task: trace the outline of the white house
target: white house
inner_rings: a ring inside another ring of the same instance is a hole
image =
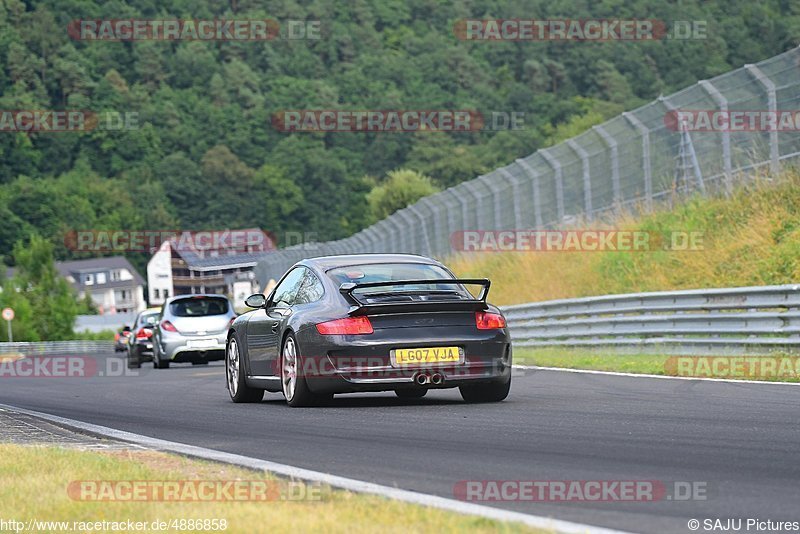
[[[146,307],[143,288],[144,280],[127,259],[121,256],[113,256],[70,261],[56,262],[55,266],[59,272],[77,291],[81,298],[88,293],[101,314],[134,313],[141,311]]]

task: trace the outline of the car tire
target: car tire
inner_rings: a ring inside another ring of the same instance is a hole
[[[428,390],[420,388],[421,389],[401,389],[395,390],[396,396],[402,399],[414,399],[421,398],[425,396]]]
[[[226,374],[226,386],[232,401],[235,403],[254,403],[262,401],[264,394],[264,389],[253,388],[247,385],[242,365],[241,356],[238,347],[239,346],[235,336],[231,336],[226,346],[225,364]]]
[[[132,350],[127,351],[127,369],[137,369],[141,367],[141,362],[139,356]]]
[[[168,369],[170,366],[170,362],[161,360],[159,351],[154,343],[153,358],[153,364],[155,369]]]
[[[300,407],[319,406],[331,400],[333,395],[326,395],[316,394],[309,389],[306,379],[302,372],[302,362],[296,339],[293,333],[289,333],[284,340],[281,350],[280,359],[280,378],[282,391],[289,407]],[[294,383],[290,382],[293,374]]]
[[[492,383],[464,386],[459,387],[462,398],[469,403],[477,403],[500,402],[507,398],[510,390],[511,382],[511,376],[505,382],[499,383]]]

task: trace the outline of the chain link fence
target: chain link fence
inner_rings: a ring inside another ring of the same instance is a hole
[[[796,128],[790,131],[684,131],[667,125],[671,110],[788,111],[800,109],[800,47],[774,57],[696,84],[630,112],[626,112],[567,141],[536,152],[509,165],[430,196],[345,239],[322,243],[308,243],[282,249],[259,263],[255,273],[263,288],[270,279],[278,279],[292,264],[306,257],[355,253],[417,253],[442,259],[455,253],[450,236],[464,230],[515,230],[556,228],[585,221],[612,220],[617,213],[649,211],[656,204],[684,194],[725,194],[761,166],[775,173],[782,162],[800,155],[800,131]]]

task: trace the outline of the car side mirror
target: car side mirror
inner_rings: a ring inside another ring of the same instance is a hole
[[[245,305],[251,308],[259,309],[260,308],[265,308],[267,299],[265,295],[260,293],[254,294],[249,296],[245,301]]]

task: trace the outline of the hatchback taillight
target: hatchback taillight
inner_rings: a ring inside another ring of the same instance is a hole
[[[478,311],[476,314],[476,327],[481,330],[498,329],[503,329],[506,325],[505,318],[501,315],[493,312]]]
[[[369,334],[373,334],[373,328],[368,317],[364,316],[358,316],[356,317],[351,317],[329,321],[317,324],[316,327],[319,333],[325,335],[346,335]]]
[[[163,330],[171,332],[178,332],[177,328],[169,321],[165,320],[161,322],[160,326]]]

